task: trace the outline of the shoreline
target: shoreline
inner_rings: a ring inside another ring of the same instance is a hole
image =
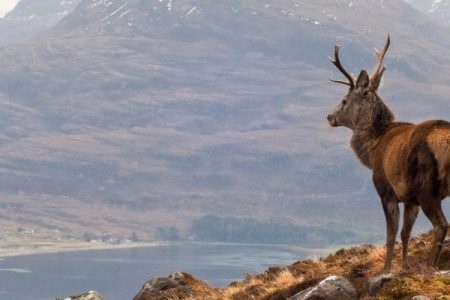
[[[272,244],[258,244],[238,243],[197,241],[179,242],[158,241],[150,242],[127,242],[119,244],[115,244],[104,242],[96,242],[74,241],[69,240],[55,241],[37,240],[31,241],[17,240],[14,239],[10,240],[0,240],[0,261],[5,258],[33,255],[47,254],[68,252],[106,250],[114,250],[140,248],[144,248],[159,247],[184,244],[225,245],[241,245],[271,247],[277,247],[299,251],[314,253],[313,258],[325,256],[336,250],[336,247],[322,248],[307,248],[296,245]]]
[[[112,250],[139,248],[146,248],[171,245],[170,243],[164,242],[133,242],[118,244],[114,244],[102,242],[65,241],[36,241],[28,243],[24,243],[23,241],[20,243],[12,241],[0,241],[0,260],[10,257],[15,257],[33,255],[47,254],[67,252],[82,251]]]

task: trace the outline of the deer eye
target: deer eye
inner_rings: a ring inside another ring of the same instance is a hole
[[[343,100],[342,103],[344,105],[346,105],[347,104],[347,100]]]

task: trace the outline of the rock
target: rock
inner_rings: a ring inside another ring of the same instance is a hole
[[[176,281],[169,278],[157,277],[159,278],[153,278],[146,282],[138,293],[132,300],[143,300],[150,299],[161,294],[162,292],[179,287],[181,285]]]
[[[307,289],[295,295],[287,300],[312,300],[316,299],[325,300],[333,300],[337,299],[344,300],[352,300],[357,299],[357,294],[355,289],[349,281],[343,277],[339,276],[330,276],[323,280],[315,286]]]
[[[168,278],[173,280],[177,282],[178,284],[183,285],[187,285],[189,280],[193,277],[187,273],[183,272],[175,271],[176,272],[172,272],[168,277]]]
[[[76,296],[72,296],[64,299],[65,300],[105,300],[105,298],[100,294],[94,291],[89,291]],[[61,299],[56,299],[59,300],[63,300]]]
[[[412,297],[412,300],[431,300],[429,297],[420,295],[419,295]]]
[[[450,278],[450,270],[441,270],[443,271],[439,271],[435,272],[435,275],[442,276],[446,278]]]
[[[144,288],[151,291],[158,292],[159,292],[177,287],[181,285],[176,281],[169,278],[165,278],[159,277],[161,278],[154,278],[148,281],[144,284]]]
[[[159,297],[182,299],[184,297],[186,297],[192,294],[192,287],[207,287],[207,284],[197,279],[191,275],[187,273],[181,272],[173,272],[167,277],[160,277],[151,279],[145,283],[141,289],[132,300],[141,300],[160,299]]]
[[[394,279],[394,275],[390,273],[388,274],[383,274],[369,280],[367,286],[367,291],[369,296],[375,296],[385,284],[393,280]]]

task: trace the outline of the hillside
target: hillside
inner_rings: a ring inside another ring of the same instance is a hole
[[[47,31],[58,23],[63,18],[71,13],[71,12],[81,0],[47,0],[43,1],[25,0],[21,0],[11,12],[7,13],[5,17],[0,19],[0,44],[1,46],[28,41]]]
[[[16,234],[18,227],[33,228],[37,236],[74,238],[114,236],[123,239],[133,235],[142,240],[200,238],[193,226],[208,218],[245,225],[234,232],[240,234],[250,226],[273,229],[274,235],[292,234],[292,229],[301,229],[309,246],[322,245],[328,241],[321,234],[345,233],[336,243],[372,242],[382,240],[384,235],[384,218],[368,172],[360,166],[347,146],[349,131],[328,129],[325,117],[346,91],[328,82],[329,77],[339,76],[327,61],[335,43],[343,43],[342,58],[354,73],[374,64],[372,47],[381,47],[389,31],[394,41],[386,60],[388,70],[382,95],[400,119],[415,120],[449,117],[450,41],[447,28],[401,1],[258,1],[254,0],[238,1],[103,1],[83,0],[49,30],[29,41],[0,48],[0,197],[0,221],[5,235]],[[215,231],[206,233],[202,236],[218,235]],[[32,2],[21,0],[22,7]]]
[[[198,300],[203,299],[233,300],[248,299],[263,300],[287,299],[291,300],[304,299],[343,299],[330,297],[332,289],[323,287],[324,294],[314,294],[310,288],[309,294],[303,293],[303,298],[289,298],[320,283],[325,286],[324,282],[336,280],[338,276],[342,276],[349,281],[356,291],[352,296],[348,296],[344,299],[386,299],[409,300],[416,296],[429,297],[420,299],[447,299],[450,295],[450,275],[448,271],[435,272],[426,267],[425,260],[429,252],[432,238],[429,232],[413,239],[410,243],[410,260],[412,268],[404,273],[401,268],[400,256],[401,246],[397,244],[396,251],[397,255],[394,265],[395,269],[393,273],[380,276],[384,262],[385,249],[379,246],[365,245],[339,250],[335,253],[323,258],[299,261],[289,266],[281,267],[272,267],[260,274],[248,274],[242,282],[231,282],[227,288],[215,288],[200,280],[194,278],[188,274],[177,272],[172,273],[169,279],[157,278],[147,281],[142,290],[138,292],[133,300],[180,299]],[[446,242],[441,255],[439,266],[441,270],[448,270],[450,266],[450,247]],[[167,282],[176,282],[171,287]],[[182,283],[176,287],[177,281]],[[165,286],[160,283],[166,282]],[[343,284],[340,288],[345,289]]]
[[[428,15],[433,18],[438,20],[444,24],[450,25],[450,1],[446,0],[406,0],[406,2],[410,3],[412,6]]]

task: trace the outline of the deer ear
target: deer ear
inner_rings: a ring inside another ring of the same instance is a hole
[[[359,88],[367,88],[369,85],[369,78],[368,74],[366,70],[362,70],[359,75],[356,82],[356,87]]]

